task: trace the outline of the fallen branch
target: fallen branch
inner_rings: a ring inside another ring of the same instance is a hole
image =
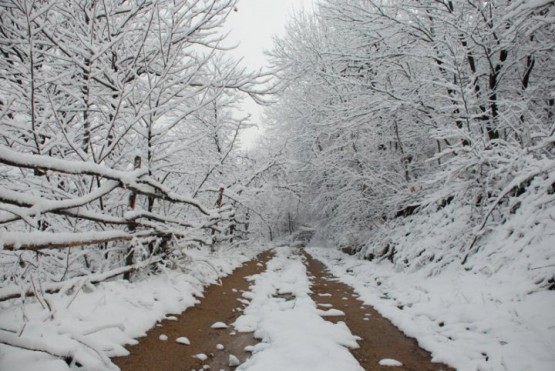
[[[140,233],[131,234],[127,232],[114,230],[115,231],[102,231],[69,233],[52,233],[39,231],[27,232],[2,232],[0,235],[0,242],[4,250],[30,250],[35,251],[44,249],[59,248],[67,248],[111,242],[116,241],[128,241],[138,237],[149,237],[156,233],[151,231],[144,233]]]
[[[46,343],[35,337],[18,336],[8,331],[0,330],[0,343],[15,347],[32,351],[37,351],[46,353],[55,357],[61,358],[67,362],[74,362],[89,369],[98,368],[99,364],[91,364],[89,359],[79,355],[79,351],[68,347],[60,346],[54,343]],[[96,353],[102,363],[103,369],[117,369],[115,365],[112,364],[108,358],[97,350],[91,347],[87,344],[83,344]],[[77,339],[71,339],[77,341]]]
[[[78,360],[74,350],[58,347],[54,344],[50,345],[43,342],[36,338],[31,338],[21,337],[4,330],[0,330],[0,343],[19,348],[34,351],[40,351],[65,360]]]
[[[43,283],[42,286],[43,293],[47,293],[52,294],[61,291],[66,291],[83,282],[83,278],[86,277],[87,281],[92,284],[98,283],[117,276],[129,271],[142,269],[152,264],[154,264],[162,260],[161,257],[157,257],[129,266],[121,267],[110,271],[86,276],[80,276],[61,282],[57,282]],[[30,288],[13,287],[0,288],[0,302],[21,297],[30,297],[36,295],[31,286]]]

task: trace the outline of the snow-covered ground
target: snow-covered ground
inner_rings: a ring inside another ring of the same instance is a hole
[[[0,370],[17,370],[66,371],[75,368],[75,364],[68,365],[64,360],[46,353],[29,351],[1,344],[4,341],[17,342],[23,347],[42,350],[55,354],[62,354],[72,358],[90,370],[101,370],[118,369],[110,362],[109,357],[128,354],[123,345],[136,343],[135,338],[145,335],[146,331],[170,313],[180,313],[197,302],[196,297],[202,296],[203,286],[217,282],[219,278],[228,274],[235,268],[262,250],[251,248],[223,249],[211,254],[208,249],[187,249],[182,257],[187,268],[184,272],[169,270],[137,282],[131,283],[120,279],[102,283],[96,286],[86,285],[70,294],[45,294],[42,299],[47,302],[51,309],[44,308],[34,299],[27,299],[25,304],[21,305],[19,300],[0,303]]]
[[[385,317],[389,319],[406,334],[416,338],[420,346],[432,352],[433,360],[446,363],[455,367],[460,371],[495,371],[499,370],[518,371],[530,370],[539,371],[555,371],[555,295],[553,291],[540,290],[521,274],[511,274],[512,270],[502,270],[496,275],[486,275],[464,270],[455,264],[443,268],[440,275],[430,275],[428,269],[405,273],[388,261],[371,262],[341,253],[335,249],[313,247],[307,249],[310,254],[324,262],[335,276],[353,287],[365,303],[372,305]]]
[[[422,209],[409,216],[391,219],[359,235],[361,249],[357,256],[348,256],[332,248],[311,248],[307,250],[315,257],[324,261],[335,275],[356,289],[366,303],[372,305],[408,335],[416,338],[422,347],[432,352],[435,360],[447,363],[462,371],[491,370],[521,370],[548,371],[555,370],[555,241],[555,199],[551,186],[555,180],[555,176],[550,174],[546,181],[543,176],[535,178],[520,196],[512,196],[492,205],[487,217],[477,217],[473,205],[460,198],[439,207],[437,201],[446,198],[443,194],[429,196],[431,200],[422,202]],[[328,240],[313,241],[314,246],[333,245]],[[510,189],[520,181],[516,179],[506,189]]]
[[[253,348],[253,356],[237,369],[243,371],[292,371],[299,370],[338,371],[356,371],[363,370],[347,348],[357,348],[357,339],[343,322],[334,324],[323,319],[317,305],[309,296],[310,285],[301,256],[293,253],[292,248],[282,247],[275,249],[276,255],[267,265],[267,271],[252,277],[254,284],[251,291],[244,294],[245,298],[251,300],[243,315],[237,319],[234,325],[239,331],[254,331],[255,336],[262,341]]]
[[[548,371],[555,369],[555,296],[553,291],[539,289],[530,278],[514,272],[517,266],[509,262],[493,275],[465,269],[459,264],[447,264],[435,275],[433,269],[404,270],[387,260],[369,262],[329,248],[311,247],[306,251],[326,264],[333,274],[354,288],[364,302],[373,306],[409,336],[415,337],[422,347],[432,352],[433,360],[449,364],[461,371],[533,370]],[[172,270],[132,283],[119,279],[94,286],[86,285],[73,293],[44,295],[50,310],[31,298],[22,306],[15,301],[2,303],[0,309],[0,342],[17,340],[23,346],[58,354],[64,354],[90,369],[99,370],[117,369],[108,357],[128,354],[123,345],[133,343],[158,321],[195,304],[205,285],[215,282],[261,250],[252,248],[239,250],[224,249],[212,255],[206,250],[187,250],[188,272]],[[233,326],[240,331],[254,331],[261,342],[252,348],[252,357],[237,369],[242,371],[303,370],[363,370],[348,349],[357,347],[357,339],[345,324],[328,322],[309,295],[310,286],[302,256],[292,247],[279,247],[267,265],[267,271],[251,277],[251,291],[242,294],[250,302]],[[32,352],[0,344],[0,370],[27,370],[66,371],[77,368],[44,352]],[[385,359],[382,364],[393,366],[398,361]],[[536,245],[539,250],[548,248]]]

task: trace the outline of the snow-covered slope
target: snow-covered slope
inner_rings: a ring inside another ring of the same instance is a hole
[[[405,333],[417,339],[420,346],[432,352],[433,360],[447,363],[460,371],[493,370],[519,370],[552,371],[555,365],[555,296],[553,291],[537,290],[526,280],[507,272],[494,277],[464,271],[452,266],[443,270],[441,274],[430,276],[422,270],[414,272],[400,272],[391,262],[376,263],[358,259],[333,249],[316,247],[308,249],[310,253],[327,264],[331,271],[343,281],[353,286],[362,299],[373,306]]]
[[[122,346],[137,343],[134,338],[142,336],[160,320],[167,318],[168,313],[180,313],[197,302],[196,297],[202,295],[204,285],[217,283],[220,277],[227,275],[235,268],[262,250],[258,248],[223,248],[212,254],[208,249],[183,248],[180,261],[185,269],[169,269],[160,273],[132,283],[119,279],[93,286],[83,281],[83,285],[63,294],[43,294],[39,303],[33,298],[21,303],[19,298],[0,304],[0,370],[34,370],[63,371],[77,368],[77,363],[89,370],[105,370],[118,369],[107,357],[127,355],[128,351]],[[22,346],[21,348],[4,345],[4,341]],[[35,349],[43,352],[29,351],[20,348]],[[50,354],[60,355],[55,357]]]
[[[325,261],[334,273],[356,288],[362,297],[409,335],[417,338],[421,346],[433,352],[434,359],[453,365],[459,370],[555,370],[555,199],[552,188],[553,178],[538,177],[527,186],[524,193],[507,198],[493,209],[487,222],[483,224],[470,218],[472,206],[455,199],[446,205],[431,204],[406,217],[399,217],[373,231],[354,257],[333,249],[311,248],[309,252]]]

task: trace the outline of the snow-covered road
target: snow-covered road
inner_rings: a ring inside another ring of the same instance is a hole
[[[138,342],[140,346],[127,348],[158,366],[167,361],[173,366],[164,367],[165,371],[199,369],[254,371],[375,370],[392,368],[423,371],[450,369],[443,364],[430,362],[445,362],[461,370],[551,370],[553,321],[549,316],[552,298],[537,294],[499,306],[496,301],[479,301],[486,291],[493,298],[502,294],[490,288],[471,285],[472,276],[459,278],[465,285],[457,285],[457,281],[402,274],[330,249],[278,247],[250,261],[254,254],[239,257],[236,251],[223,251],[215,255],[199,255],[198,262],[207,258],[217,275],[229,275],[206,290],[199,304],[194,296],[201,297],[202,285],[196,281],[204,269],[196,264],[197,271],[186,274],[169,271],[133,284],[122,281],[106,282],[75,295],[54,294],[48,296],[58,311],[52,314],[35,302],[24,304],[26,323],[16,307],[5,306],[0,313],[0,335],[5,336],[20,330],[23,338],[48,344],[47,352],[32,352],[0,344],[0,369],[65,371],[78,368],[75,363],[68,364],[48,351],[54,347],[69,349],[94,370],[117,369],[107,357],[122,356],[129,352],[122,346]],[[381,313],[433,354],[426,353],[369,305],[374,305]],[[76,348],[71,336],[87,340],[88,348]],[[161,369],[139,360],[142,370]],[[116,363],[124,370],[138,370],[128,366],[127,360]],[[193,305],[194,307],[178,316],[169,316]],[[133,339],[144,334],[151,327],[146,338]],[[249,260],[231,274],[232,269]],[[506,318],[513,313],[514,320]],[[202,322],[195,313],[204,317]]]
[[[252,331],[261,342],[252,348],[253,356],[239,367],[240,371],[275,370],[300,371],[323,370],[377,370],[395,367],[405,370],[432,371],[449,370],[448,366],[430,361],[430,354],[418,347],[413,339],[408,338],[372,308],[361,301],[351,287],[341,282],[327,270],[323,264],[311,257],[302,250],[288,247],[279,247],[274,250],[275,256],[268,262],[266,271],[252,277],[253,283],[250,291],[242,295],[251,301],[234,325],[238,331]]]
[[[351,286],[366,304],[371,305],[409,336],[416,338],[419,344],[432,353],[434,361],[448,363],[460,371],[522,371],[526,370],[543,371],[555,371],[555,296],[552,291],[537,290],[519,275],[509,275],[506,271],[487,279],[472,272],[467,273],[452,265],[445,273],[436,276],[420,271],[410,273],[400,272],[387,262],[375,263],[353,257],[332,249],[314,247],[306,249],[312,256],[325,263],[332,273],[342,281]]]
[[[253,348],[253,357],[237,369],[243,371],[252,371],[315,370],[324,371],[329,370],[358,371],[363,369],[347,348],[358,348],[357,339],[343,322],[331,323],[322,318],[322,310],[317,309],[317,304],[310,298],[310,283],[300,254],[294,254],[291,248],[283,247],[275,250],[275,257],[268,263],[266,272],[253,276],[254,284],[251,292],[245,293],[244,297],[251,300],[244,313],[233,325],[240,331],[254,331],[254,336],[263,340]]]

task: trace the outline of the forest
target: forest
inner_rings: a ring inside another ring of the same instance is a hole
[[[73,300],[81,290],[94,290],[97,284],[116,281],[132,285],[172,271],[210,276],[215,269],[209,255],[249,250],[253,246],[294,240],[304,233],[311,236],[310,246],[318,246],[402,273],[434,277],[466,273],[506,283],[514,279],[523,284],[503,298],[555,291],[555,11],[554,0],[320,0],[314,14],[297,13],[267,52],[272,65],[257,73],[230,56],[223,28],[227,17],[235,10],[239,0],[8,0],[0,2],[0,312],[14,316],[30,304],[53,317],[60,300]],[[38,332],[42,322],[23,314],[20,328],[5,328],[0,314],[0,345],[42,351],[59,358],[69,358],[64,345],[53,346],[22,335],[27,324]],[[242,146],[242,133],[254,123],[239,108],[246,99],[264,106],[264,133],[257,146]],[[66,333],[108,365],[105,354],[76,335],[52,325],[50,332]],[[208,256],[194,260],[199,250]],[[77,363],[88,363],[89,354]]]

